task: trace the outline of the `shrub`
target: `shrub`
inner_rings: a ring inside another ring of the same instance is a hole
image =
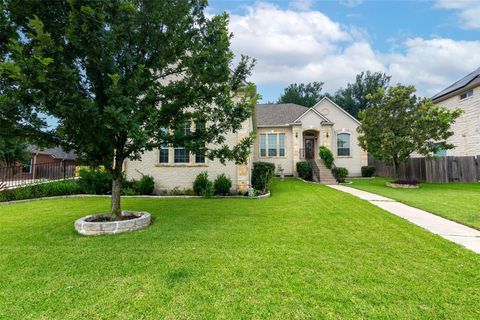
[[[253,162],[252,181],[252,187],[256,190],[265,193],[268,191],[270,182],[275,172],[275,166],[273,163],[263,162]]]
[[[338,182],[344,182],[346,177],[348,176],[348,171],[346,168],[342,167],[336,167],[332,169],[332,172],[334,176]]]
[[[150,195],[153,193],[155,185],[154,179],[152,176],[146,175],[142,175],[142,178],[134,183],[134,189],[138,194],[143,195]]]
[[[375,171],[375,167],[373,166],[362,166],[361,169],[362,177],[372,177]]]
[[[299,177],[300,177],[305,180],[312,180],[312,168],[309,162],[305,161],[300,161],[296,163],[296,169]]]
[[[320,157],[323,161],[326,167],[330,169],[332,168],[332,165],[334,160],[333,153],[327,147],[323,146],[321,146],[320,149],[320,154],[319,152]]]
[[[208,174],[206,171],[199,174],[198,174],[193,183],[193,191],[198,195],[205,196],[209,196],[213,195],[213,186],[212,182],[208,180]]]
[[[111,175],[104,170],[100,169],[94,169],[90,168],[80,170],[80,176],[78,182],[80,186],[86,193],[95,194],[107,194],[111,192],[112,182]]]
[[[231,179],[224,174],[219,174],[216,178],[214,182],[214,193],[217,195],[228,195],[232,186],[232,182]]]
[[[0,202],[20,200],[39,198],[44,197],[59,196],[77,194],[84,193],[77,181],[71,180],[67,180],[63,181],[58,181],[39,184],[22,187],[13,189],[5,190],[0,192]]]

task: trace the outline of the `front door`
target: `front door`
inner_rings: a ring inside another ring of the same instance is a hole
[[[312,139],[305,139],[304,144],[305,142],[305,159],[314,159],[314,140]]]

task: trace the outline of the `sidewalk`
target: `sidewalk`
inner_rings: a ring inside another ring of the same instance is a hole
[[[480,254],[480,231],[416,208],[406,205],[395,200],[364,191],[341,185],[328,185],[329,187],[351,194],[369,202],[389,212],[405,219],[425,229],[446,239],[461,245],[475,252]]]

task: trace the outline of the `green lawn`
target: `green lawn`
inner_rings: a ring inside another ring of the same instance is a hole
[[[350,179],[353,183],[349,186],[381,195],[427,211],[464,224],[480,230],[480,183],[445,183],[441,184],[427,183],[422,183],[419,189],[401,189],[388,187],[384,184],[392,179],[377,177],[373,179]]]
[[[480,256],[428,232],[353,196],[320,185],[306,184],[297,180],[288,179],[284,182],[274,181],[272,198],[255,200],[239,199],[125,199],[123,203],[126,209],[150,211],[155,219],[154,224],[145,230],[112,236],[86,237],[77,235],[73,228],[73,220],[88,214],[106,211],[110,201],[106,198],[59,199],[0,206],[0,319],[50,318],[91,319],[99,318],[142,319],[273,319],[480,319]]]

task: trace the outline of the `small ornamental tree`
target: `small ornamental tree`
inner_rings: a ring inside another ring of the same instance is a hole
[[[360,146],[374,157],[394,166],[398,179],[400,164],[406,161],[412,153],[417,153],[426,157],[430,157],[436,152],[442,149],[453,149],[453,145],[445,141],[454,134],[449,128],[461,114],[460,110],[450,110],[436,105],[429,99],[415,97],[415,87],[398,85],[390,88],[385,92],[381,88],[374,94],[369,96],[372,105],[360,113],[361,124],[358,128]]]
[[[104,166],[112,178],[112,214],[120,214],[120,185],[124,160],[129,159],[140,159],[143,153],[164,144],[183,146],[190,151],[204,154],[207,158],[242,163],[246,161],[254,135],[245,138],[232,147],[225,143],[226,134],[237,131],[250,116],[257,99],[254,85],[244,82],[254,64],[250,59],[242,56],[236,67],[232,69],[233,54],[230,48],[231,35],[227,30],[228,18],[226,14],[210,17],[205,16],[207,2],[199,0],[159,1],[125,0],[66,1],[10,1],[1,9],[16,31],[8,44],[8,58],[3,65],[4,75],[15,80],[22,97],[28,92],[39,110],[57,119],[59,124],[54,136],[65,149],[75,151],[85,163],[95,166]],[[195,130],[186,135],[182,129],[186,121],[194,124]]]

